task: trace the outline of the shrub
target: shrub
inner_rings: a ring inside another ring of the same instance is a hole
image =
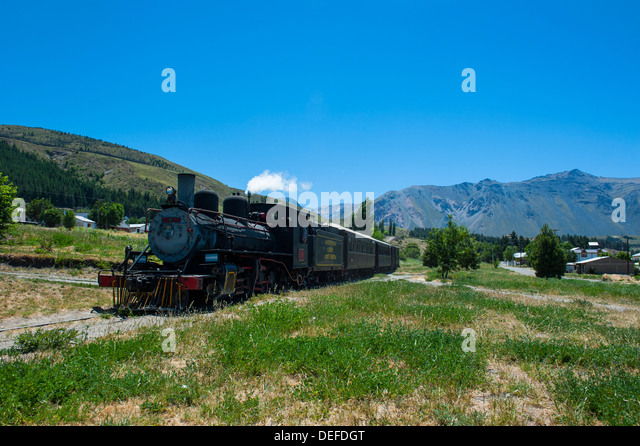
[[[21,334],[17,337],[13,348],[23,353],[27,353],[45,350],[59,349],[68,346],[79,333],[75,330],[66,330],[58,327],[58,329],[48,330],[39,329],[34,332],[26,332]]]
[[[12,222],[12,214],[14,207],[12,204],[16,194],[16,187],[5,177],[0,174],[0,237]]]
[[[43,215],[43,219],[46,227],[53,227],[57,226],[61,223],[62,217],[62,211],[56,208],[52,208],[44,211]]]
[[[420,250],[417,244],[413,242],[407,244],[403,250],[405,257],[408,258],[418,259],[420,256]]]
[[[76,224],[75,214],[72,210],[68,210],[65,214],[63,220],[63,226],[69,230],[75,228]]]

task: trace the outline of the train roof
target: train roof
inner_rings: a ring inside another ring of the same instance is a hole
[[[390,244],[379,240],[367,235],[342,226],[334,223],[325,223],[325,225],[354,234],[356,237],[369,239],[377,243],[386,245],[391,246]]]

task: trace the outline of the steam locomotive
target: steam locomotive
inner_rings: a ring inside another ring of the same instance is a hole
[[[333,224],[302,225],[306,216],[300,217],[301,210],[293,206],[270,203],[252,203],[246,197],[236,194],[224,199],[222,212],[219,212],[219,198],[215,192],[204,190],[195,192],[195,176],[191,174],[178,174],[178,192],[171,187],[167,187],[167,202],[159,209],[147,210],[148,246],[142,251],[134,251],[130,246],[126,248],[124,261],[115,269],[98,272],[98,284],[102,287],[112,287],[114,294],[114,306],[135,309],[167,308],[182,309],[194,304],[211,302],[224,297],[250,296],[256,293],[267,293],[368,276],[381,272],[392,272],[400,265],[398,248],[347,228]],[[288,222],[283,225],[272,225],[267,216]],[[151,261],[152,256],[160,259],[162,263]]]

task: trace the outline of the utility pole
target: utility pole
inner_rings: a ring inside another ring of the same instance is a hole
[[[630,275],[630,263],[629,244],[629,236],[622,236],[626,238],[626,242],[627,264],[627,275]]]

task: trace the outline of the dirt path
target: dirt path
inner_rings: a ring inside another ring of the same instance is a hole
[[[524,297],[536,300],[551,301],[562,303],[569,303],[577,301],[579,299],[565,298],[557,295],[541,294],[529,294],[515,291],[503,290],[496,290],[483,287],[468,285],[461,285],[472,290],[490,294],[491,293],[512,296]],[[452,283],[444,283],[438,280],[430,281],[426,281],[425,276],[421,274],[412,274],[390,274],[384,278],[370,279],[373,280],[387,281],[392,280],[405,280],[414,283],[420,283],[425,285],[437,287],[442,286],[450,286]],[[640,311],[640,307],[599,303],[597,302],[591,302],[595,306],[616,311]]]
[[[502,261],[500,267],[519,274],[532,277],[535,277],[535,269],[528,267],[520,267],[508,266]],[[562,279],[571,280],[580,280],[594,282],[601,282],[601,280],[584,278],[572,277],[564,277],[563,275]]]

